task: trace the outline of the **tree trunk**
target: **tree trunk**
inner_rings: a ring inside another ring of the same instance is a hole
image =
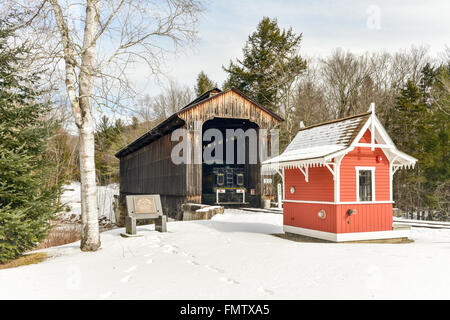
[[[95,147],[94,130],[92,108],[92,98],[94,75],[94,65],[96,53],[96,42],[95,38],[98,26],[99,4],[99,0],[88,0],[86,7],[86,18],[83,42],[83,49],[79,79],[79,105],[81,112],[81,122],[77,124],[80,134],[80,165],[81,187],[82,219],[81,246],[81,250],[86,251],[96,251],[100,246],[100,241],[98,217],[96,181],[95,162]]]
[[[84,118],[84,122],[82,126],[79,130],[80,140],[80,149],[79,153],[80,157],[81,195],[82,222],[81,239],[81,250],[86,251],[95,251],[101,246],[100,239],[98,216],[97,197],[96,180],[94,148],[95,148],[94,139],[94,130],[93,126],[92,115],[89,115]]]

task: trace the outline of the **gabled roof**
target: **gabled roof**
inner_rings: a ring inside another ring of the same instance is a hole
[[[300,129],[296,136],[281,155],[264,162],[264,164],[299,160],[306,160],[320,158],[345,149],[349,147],[358,133],[370,117],[370,112],[366,113],[344,118],[326,122],[314,125]]]
[[[222,91],[216,88],[208,91],[203,94],[179,110],[176,114],[179,114],[187,110],[187,109],[194,108],[210,100],[215,99],[231,91],[239,95],[243,98],[247,100],[256,106],[260,109],[269,114],[274,118],[281,122],[285,120],[280,116],[253,100],[237,89],[232,87],[224,91]],[[213,92],[217,90],[220,92]]]
[[[373,111],[365,113],[322,123],[300,129],[296,136],[283,153],[280,155],[263,162],[263,171],[275,171],[281,168],[292,167],[303,167],[332,164],[334,158],[345,154],[351,151],[356,147],[362,145],[358,143],[362,135],[368,129],[375,131],[374,138],[378,141],[383,143],[374,146],[381,147],[389,156],[390,160],[395,160],[397,165],[402,166],[413,166],[417,159],[405,154],[397,149]],[[373,146],[371,144],[363,146]]]
[[[317,150],[322,149],[326,149],[325,146],[333,146],[337,149],[343,149],[350,146],[357,134],[370,117],[370,112],[358,115],[340,119],[319,124],[300,129],[296,136],[286,149],[287,152],[301,150],[305,151],[311,149]]]
[[[232,91],[249,101],[265,112],[271,115],[271,116],[279,121],[284,121],[281,117],[246,96],[238,90],[234,88],[232,88],[222,91],[218,88],[214,88],[207,91],[198,97],[165,120],[149,131],[125,147],[118,151],[115,155],[117,158],[121,158],[149,144],[164,135],[169,133],[175,129],[180,127],[184,124],[184,120],[179,117],[179,115],[189,109],[197,107],[210,100],[218,97],[230,91]]]
[[[221,90],[217,88],[213,88],[213,89],[207,91],[203,93],[198,97],[182,108],[180,109],[182,110],[187,108],[200,102],[213,96],[218,93],[222,92]]]

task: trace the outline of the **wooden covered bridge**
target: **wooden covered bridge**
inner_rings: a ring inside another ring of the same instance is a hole
[[[233,88],[223,91],[216,88],[206,92],[165,120],[157,126],[115,154],[120,160],[120,204],[125,205],[125,195],[154,194],[159,194],[166,214],[177,219],[181,218],[181,204],[186,203],[194,203],[215,204],[219,198],[219,204],[236,204],[241,201],[246,205],[257,207],[261,206],[261,200],[272,198],[272,189],[271,180],[261,175],[261,167],[260,156],[254,164],[246,162],[244,164],[208,163],[203,160],[195,161],[193,153],[189,155],[190,159],[187,163],[175,164],[171,157],[173,147],[180,141],[172,141],[171,134],[178,128],[188,129],[188,137],[192,145],[202,143],[203,150],[211,141],[199,141],[193,137],[199,133],[203,134],[205,130],[213,128],[225,133],[225,129],[241,129],[245,131],[251,128],[255,129],[259,136],[262,129],[270,130],[276,128],[283,119]],[[266,135],[264,143],[268,147],[271,142],[270,135]],[[249,156],[248,152],[250,148],[246,148],[246,160]],[[217,191],[223,192],[218,199]],[[221,144],[225,141],[213,141]]]

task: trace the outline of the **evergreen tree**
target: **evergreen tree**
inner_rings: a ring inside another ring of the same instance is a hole
[[[49,105],[40,101],[42,92],[35,89],[39,80],[37,74],[23,74],[23,62],[22,57],[30,50],[24,45],[10,48],[14,34],[11,23],[0,21],[0,263],[16,258],[43,240],[49,228],[49,223],[57,209],[57,200],[60,190],[60,186],[49,182],[53,169],[45,157],[47,144],[53,129],[43,118],[49,111]]]
[[[103,116],[100,120],[95,136],[95,148],[96,174],[100,184],[102,185],[106,185],[110,183],[119,183],[119,160],[114,156],[115,152],[119,149],[117,145],[120,141],[124,128],[122,123],[119,118],[115,123],[110,123],[108,116]],[[132,130],[136,130],[138,125],[137,117],[133,117],[133,121],[129,129]]]
[[[273,111],[278,111],[282,98],[283,90],[291,84],[295,78],[303,72],[306,68],[306,62],[302,59],[298,53],[301,41],[302,34],[295,34],[291,28],[281,30],[276,19],[271,19],[265,16],[259,23],[255,32],[249,36],[247,41],[243,49],[243,60],[230,61],[229,67],[222,67],[228,73],[228,77],[224,85],[225,88],[234,87],[269,109]]]
[[[194,88],[195,93],[197,97],[207,91],[217,87],[217,83],[213,82],[204,72],[205,71],[202,71],[198,74],[197,78],[197,82]]]
[[[447,215],[450,180],[450,164],[448,160],[450,155],[449,140],[450,133],[449,124],[450,116],[439,106],[449,104],[443,100],[444,94],[439,94],[443,90],[439,85],[439,78],[450,74],[450,70],[447,66],[434,69],[428,64],[422,69],[421,78],[417,86],[413,81],[408,81],[406,85],[400,92],[391,120],[392,137],[399,148],[419,159],[413,172],[398,172],[395,177],[395,186],[402,189],[394,192],[395,200],[400,207],[413,208],[418,211],[427,210],[430,215]]]

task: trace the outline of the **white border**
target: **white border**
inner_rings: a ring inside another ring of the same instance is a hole
[[[375,193],[375,167],[371,167],[355,166],[356,174],[356,202],[359,203],[376,202]],[[361,201],[359,197],[359,171],[363,171],[363,170],[367,171],[368,170],[372,171],[371,176],[371,189],[372,194],[371,201]]]
[[[364,232],[340,233],[333,233],[298,227],[283,225],[283,231],[315,238],[336,242],[338,242],[368,240],[389,239],[410,237],[410,229],[390,230],[386,231]]]
[[[394,201],[364,201],[360,202],[354,201],[333,202],[329,201],[319,201],[299,200],[283,200],[283,202],[300,203],[319,204],[331,204],[335,205],[346,204],[377,204],[390,203],[394,203]]]

